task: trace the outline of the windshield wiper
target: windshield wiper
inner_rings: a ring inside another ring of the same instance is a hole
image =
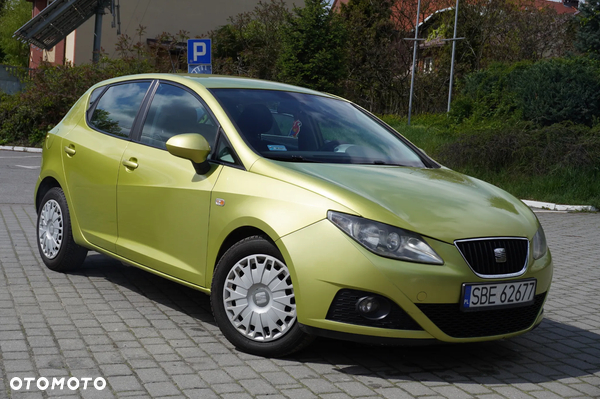
[[[353,162],[353,164],[368,165],[378,165],[393,166],[406,167],[410,165],[393,163],[389,163],[381,160],[373,160],[375,161],[363,162]]]
[[[264,155],[265,157],[270,159],[283,161],[292,162],[302,162],[313,163],[318,161],[311,160],[303,157],[299,155],[288,155],[280,154],[282,155],[269,153],[268,155]]]

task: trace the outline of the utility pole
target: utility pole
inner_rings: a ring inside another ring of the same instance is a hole
[[[405,40],[414,41],[413,62],[412,66],[411,81],[409,100],[408,125],[410,126],[411,123],[412,105],[414,91],[414,87],[417,57],[418,43],[421,39],[418,38],[419,20],[420,14],[421,0],[418,0],[417,13],[416,18],[415,31],[415,35],[414,39],[409,38],[405,38]]]
[[[447,112],[449,113],[451,109],[452,94],[453,88],[454,72],[455,58],[456,44],[457,40],[461,40],[465,38],[457,38],[457,30],[458,16],[459,0],[456,0],[455,14],[454,31],[452,42],[451,70],[450,74],[449,93],[448,100]]]

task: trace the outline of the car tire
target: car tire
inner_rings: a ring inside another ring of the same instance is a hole
[[[65,195],[61,188],[57,187],[52,187],[45,195],[38,210],[37,227],[37,244],[40,255],[45,265],[53,271],[64,272],[73,270],[79,267],[85,260],[88,250],[80,246],[74,242],[73,238],[69,211]]]
[[[274,244],[261,236],[252,236],[237,243],[227,250],[218,263],[214,273],[211,290],[211,306],[216,321],[224,336],[241,351],[265,357],[281,357],[303,349],[313,341],[313,337],[302,332],[296,317],[296,306],[291,276],[282,256]]]

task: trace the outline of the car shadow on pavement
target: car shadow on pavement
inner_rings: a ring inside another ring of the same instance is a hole
[[[538,328],[524,335],[510,339],[478,343],[460,344],[443,344],[424,346],[377,346],[320,338],[310,346],[299,353],[285,358],[285,362],[301,365],[307,363],[316,364],[341,375],[372,377],[374,386],[377,379],[392,380],[442,382],[476,384],[531,383],[535,384],[592,375],[600,371],[600,335],[577,327],[546,318]],[[96,253],[90,253],[82,268],[71,274],[91,278],[100,278],[138,294],[150,300],[194,318],[200,322],[216,326],[211,313],[209,296],[200,292]]]
[[[600,371],[600,335],[592,332],[551,320],[546,318],[538,328],[524,335],[510,339],[477,343],[459,344],[444,344],[425,346],[378,346],[331,340],[320,339],[310,347],[292,358],[299,362],[324,362],[336,365],[335,370],[342,374],[368,376],[390,380],[488,384],[515,383],[540,383],[572,378],[591,376]]]
[[[127,265],[109,257],[95,252],[90,252],[81,268],[70,274],[88,277],[103,278],[112,283],[143,296],[152,301],[181,312],[203,323],[209,323],[216,328],[216,324],[212,315],[209,296],[190,288],[132,266]]]

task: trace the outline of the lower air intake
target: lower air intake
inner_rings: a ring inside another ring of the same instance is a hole
[[[546,293],[535,295],[535,302],[528,306],[504,309],[467,312],[461,312],[459,304],[417,304],[418,308],[441,330],[446,334],[455,338],[468,338],[492,336],[512,333],[524,330],[532,326],[536,319],[542,307]]]

